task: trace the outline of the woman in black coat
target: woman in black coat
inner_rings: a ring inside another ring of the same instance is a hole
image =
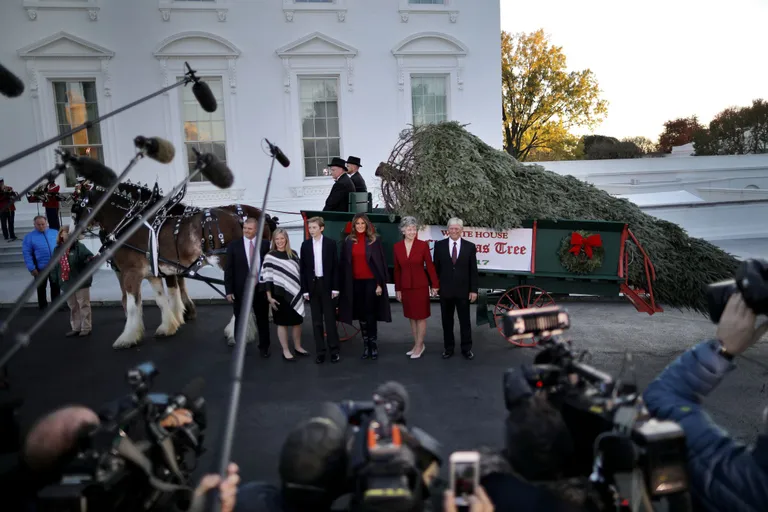
[[[378,359],[377,333],[377,322],[391,322],[391,313],[387,288],[388,272],[384,249],[379,236],[375,234],[373,226],[367,215],[360,213],[353,218],[351,232],[344,242],[340,258],[340,280],[339,321],[352,325],[354,319],[359,321],[364,344],[362,358]]]

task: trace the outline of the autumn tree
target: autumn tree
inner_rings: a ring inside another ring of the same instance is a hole
[[[567,71],[565,55],[560,47],[552,45],[542,29],[528,34],[502,32],[502,115],[504,135],[504,145],[507,152],[517,159],[523,161],[533,152],[539,155],[555,151],[563,145],[563,136],[576,127],[594,127],[607,114],[607,102],[601,99],[599,87],[595,76],[589,69],[578,71]]]
[[[658,151],[665,153],[671,153],[673,146],[681,146],[693,142],[695,132],[704,128],[699,122],[696,116],[692,116],[687,118],[680,118],[668,121],[664,123],[664,131],[660,134],[657,146]]]
[[[626,137],[622,139],[622,142],[629,142],[635,144],[641,151],[645,155],[654,153],[656,150],[656,144],[646,137],[642,136],[636,136],[634,137]]]
[[[643,156],[643,152],[638,145],[631,141],[619,141],[618,138],[599,135],[591,135],[583,137],[584,159],[590,160],[617,159],[638,158]]]
[[[768,153],[768,102],[758,98],[749,107],[729,107],[717,114],[710,123],[708,128],[702,128],[694,133],[695,155],[732,155]]]

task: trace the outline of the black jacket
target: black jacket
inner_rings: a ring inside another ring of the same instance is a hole
[[[233,241],[227,245],[226,255],[227,259],[224,272],[225,292],[227,295],[234,294],[236,301],[243,297],[245,285],[249,272],[248,260],[245,251],[244,237]],[[260,250],[262,263],[269,250],[271,244],[266,240],[262,240]]]
[[[339,291],[339,252],[337,246],[337,242],[323,235],[322,242],[322,251],[323,273],[326,282],[331,286],[325,290],[329,295],[331,291]],[[312,289],[311,283],[315,275],[315,265],[313,245],[313,240],[310,238],[302,243],[300,250],[300,269],[302,294],[307,293]]]
[[[344,172],[334,184],[326,201],[323,211],[349,212],[349,193],[355,192],[355,185],[350,177]]]
[[[367,188],[366,183],[364,179],[358,171],[350,176],[352,181],[355,186],[355,192],[367,192]]]
[[[444,298],[469,298],[469,293],[478,293],[478,270],[475,244],[462,238],[458,258],[456,264],[452,264],[450,238],[435,242],[434,249],[434,263],[440,284],[439,295]]]

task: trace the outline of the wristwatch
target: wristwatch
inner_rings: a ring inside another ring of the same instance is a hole
[[[720,346],[718,350],[718,354],[725,358],[725,359],[729,361],[733,361],[734,357],[734,355],[728,352],[721,341],[718,342]]]

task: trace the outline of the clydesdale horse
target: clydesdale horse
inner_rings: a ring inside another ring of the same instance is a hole
[[[156,295],[156,303],[161,310],[162,322],[155,332],[156,337],[173,336],[184,322],[197,316],[194,304],[187,294],[184,276],[189,269],[197,273],[203,266],[212,265],[224,269],[226,264],[226,244],[242,236],[242,224],[247,217],[260,218],[261,210],[247,205],[232,205],[208,208],[193,208],[180,203],[183,193],[172,201],[153,219],[145,219],[156,231],[156,245],[158,277],[153,274],[153,253],[150,248],[150,231],[146,226],[139,229],[114,255],[110,263],[119,280],[126,320],[123,332],[113,344],[113,348],[126,348],[136,345],[143,339],[144,329],[141,294],[141,284],[144,279],[149,280]],[[120,184],[108,202],[95,216],[94,223],[100,226],[102,243],[108,244],[118,239],[123,228],[162,197],[156,185],[154,190],[143,185],[127,182]],[[78,223],[106,190],[97,186],[85,193],[72,209],[74,221]],[[255,323],[251,312],[248,323],[247,340],[254,341],[256,334]],[[225,329],[225,336],[231,341],[234,337],[234,313]],[[270,224],[275,223],[267,216],[264,233],[265,240],[271,238]],[[163,285],[163,278],[168,288],[167,294]]]

